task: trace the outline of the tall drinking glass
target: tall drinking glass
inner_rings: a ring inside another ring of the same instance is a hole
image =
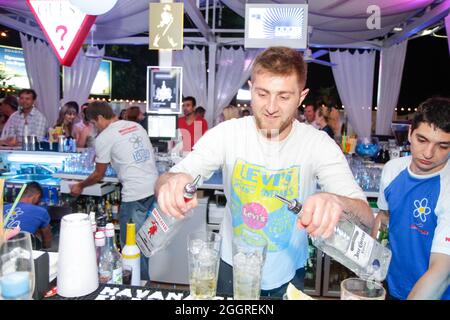
[[[386,291],[381,284],[371,280],[365,280],[358,278],[349,278],[341,281],[341,300],[385,300]]]
[[[267,241],[262,237],[258,237],[257,239],[240,236],[233,239],[233,295],[235,300],[259,300],[261,287],[262,270],[265,260],[267,248]]]
[[[3,243],[3,244],[0,248],[0,299],[9,300],[28,300],[32,299],[34,288],[34,261],[32,255],[32,247],[30,234],[26,232],[19,232],[17,235]]]
[[[188,252],[189,272],[190,294],[193,299],[199,300],[212,299],[216,296],[218,269],[219,269],[221,238],[219,234],[212,232],[195,232],[188,235]]]

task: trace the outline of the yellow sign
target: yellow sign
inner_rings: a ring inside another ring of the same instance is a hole
[[[166,49],[173,50],[183,50],[183,19],[184,7],[183,3],[149,3],[149,49],[162,50]]]

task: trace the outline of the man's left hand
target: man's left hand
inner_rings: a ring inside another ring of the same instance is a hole
[[[82,187],[80,183],[76,183],[70,186],[71,194],[71,195],[76,197],[80,195],[82,192],[84,188]]]
[[[301,216],[297,221],[297,227],[301,229],[305,229],[311,236],[316,237],[328,238],[330,236],[334,233],[334,228],[338,222],[342,214],[343,214],[344,206],[343,202],[338,195],[322,192],[324,193],[317,193],[308,197],[303,204],[303,211]]]

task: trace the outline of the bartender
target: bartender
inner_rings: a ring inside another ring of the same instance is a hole
[[[19,93],[19,106],[18,110],[10,116],[4,127],[0,140],[0,144],[10,146],[15,146],[21,143],[19,139],[27,135],[35,135],[40,141],[44,138],[47,132],[48,126],[45,116],[35,107],[35,103],[37,96],[36,92],[32,89],[22,89]]]
[[[122,201],[119,212],[120,230],[120,240],[123,248],[126,238],[126,224],[131,218],[136,225],[138,231],[145,221],[148,212],[154,200],[154,185],[158,176],[152,145],[146,131],[140,124],[125,120],[119,120],[108,103],[99,101],[94,101],[89,104],[85,114],[87,119],[94,124],[99,133],[95,141],[96,164],[94,172],[86,179],[71,186],[71,195],[76,196],[80,195],[85,187],[92,185],[102,180],[109,164],[113,167],[117,174],[119,181],[122,185]],[[141,255],[141,280],[148,280],[148,259]]]

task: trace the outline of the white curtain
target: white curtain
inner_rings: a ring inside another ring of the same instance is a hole
[[[63,103],[70,101],[76,101],[80,106],[87,101],[94,81],[98,72],[103,55],[104,57],[105,47],[98,51],[98,57],[87,57],[83,49],[81,48],[71,67],[64,66],[63,91],[64,98],[63,99]]]
[[[207,113],[212,112],[213,111],[207,110],[207,92],[206,69],[205,50],[203,46],[201,49],[194,47],[192,49],[186,46],[182,51],[174,51],[173,58],[173,65],[183,67],[183,77],[182,92],[183,96],[191,96],[195,97],[198,106],[205,108]]]
[[[375,58],[375,51],[367,51],[360,53],[356,50],[353,54],[347,50],[342,52],[330,52],[330,61],[338,65],[332,68],[333,74],[340,98],[348,115],[349,121],[359,138],[370,137],[371,133],[371,116],[373,92],[373,85]]]
[[[376,134],[384,135],[388,135],[392,134],[391,129],[391,124],[394,111],[397,104],[400,91],[403,70],[407,46],[407,40],[401,43],[388,48],[383,48],[380,56],[379,77],[377,105]]]
[[[52,49],[44,42],[40,40],[35,40],[32,36],[29,40],[27,35],[20,33],[21,42],[24,53],[25,62],[27,74],[29,79],[31,88],[35,90],[37,95],[36,107],[43,113],[47,120],[49,126],[53,126],[57,119],[59,107],[60,86],[59,79],[59,63]]]
[[[217,62],[218,66],[215,81],[214,114],[214,122],[218,118],[222,111],[230,102],[250,76],[252,64],[259,52],[259,50],[250,49],[244,50],[243,48],[233,49],[234,48],[227,49],[222,47],[218,54]]]

